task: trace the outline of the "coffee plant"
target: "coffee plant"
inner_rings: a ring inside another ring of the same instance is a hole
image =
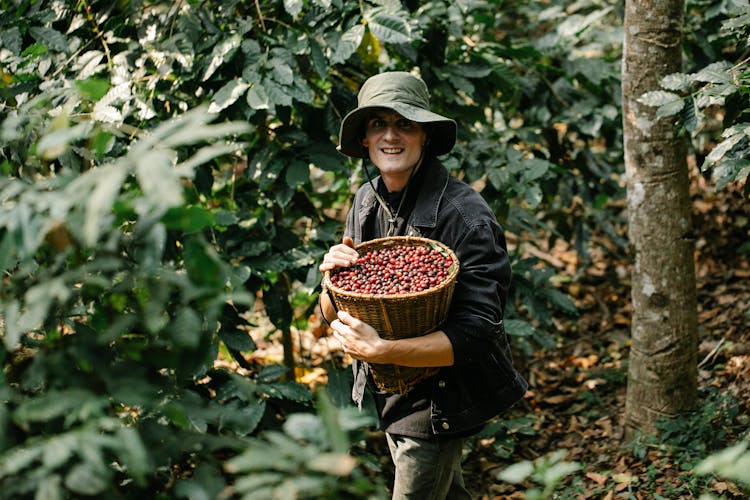
[[[685,72],[668,75],[661,82],[662,90],[649,91],[639,99],[643,103],[657,108],[656,113],[658,117],[681,117],[682,132],[688,136],[702,171],[714,178],[717,188],[721,189],[732,183],[738,183],[746,180],[750,172],[750,161],[746,158],[750,145],[750,118],[748,114],[748,90],[750,86],[750,61],[747,57],[745,41],[750,31],[750,6],[741,2],[693,2],[691,7],[704,15],[703,25],[706,21],[715,28],[710,38],[697,29],[691,35],[700,38],[697,46],[707,53],[694,53]],[[745,182],[745,196],[750,195],[750,184]],[[697,23],[697,17],[692,21]]]

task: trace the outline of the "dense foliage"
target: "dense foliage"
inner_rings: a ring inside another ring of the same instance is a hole
[[[508,328],[519,347],[554,346],[553,314],[575,314],[572,302],[556,284],[555,270],[522,252],[526,245],[551,246],[558,237],[574,243],[585,260],[593,233],[602,231],[625,249],[610,202],[622,198],[619,94],[622,3],[608,0],[585,0],[568,5],[554,2],[277,0],[264,2],[2,0],[0,23],[0,89],[2,100],[0,204],[0,331],[3,368],[0,387],[0,497],[62,498],[70,495],[204,497],[309,493],[365,497],[378,490],[378,479],[347,453],[370,417],[335,407],[346,401],[346,374],[331,370],[328,396],[296,383],[290,373],[292,328],[303,328],[315,302],[320,256],[340,237],[341,219],[359,176],[359,166],[335,152],[340,117],[355,105],[357,87],[369,74],[388,69],[418,70],[431,88],[435,110],[460,121],[460,138],[445,165],[478,189],[495,210],[511,241],[514,276]],[[706,166],[720,165],[727,181],[746,177],[746,126],[737,115],[722,114],[724,100],[710,100],[713,119],[723,118],[732,142],[707,157]],[[259,302],[286,344],[286,367],[249,364],[243,355],[255,349],[247,316]],[[714,64],[721,53],[743,76],[746,63],[724,48],[745,29],[729,20],[727,38],[712,38],[697,24],[687,54],[696,64]],[[738,14],[722,2],[692,4],[696,15],[709,10],[714,24]],[[739,79],[722,96],[746,102],[747,80]],[[687,92],[689,82],[722,83],[693,76],[670,90]],[[214,362],[233,358],[237,371]],[[704,153],[714,136],[704,128]],[[689,95],[713,96],[704,86]]]

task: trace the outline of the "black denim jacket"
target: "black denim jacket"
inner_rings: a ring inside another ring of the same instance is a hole
[[[433,160],[419,192],[416,203],[407,223],[406,234],[438,240],[452,248],[461,263],[448,318],[441,328],[452,342],[455,365],[441,369],[440,373],[431,379],[431,424],[433,433],[439,435],[462,434],[477,428],[515,403],[524,395],[528,384],[513,367],[511,354],[502,319],[511,276],[511,270],[504,236],[495,216],[480,195],[466,184],[452,177],[439,161]],[[351,236],[356,244],[363,242],[365,222],[373,216],[379,205],[370,185],[365,183],[357,192],[347,219],[345,235]],[[366,366],[356,361],[353,399],[360,404],[364,389]]]

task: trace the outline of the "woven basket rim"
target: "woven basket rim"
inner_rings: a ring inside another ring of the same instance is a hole
[[[449,275],[443,281],[437,285],[422,291],[397,294],[371,294],[346,291],[334,285],[330,279],[330,271],[326,271],[323,278],[325,286],[335,295],[358,299],[394,301],[398,301],[431,295],[453,284],[459,272],[460,264],[456,254],[450,247],[439,241],[423,237],[407,236],[393,236],[374,239],[355,245],[354,249],[359,250],[363,248],[376,247],[391,245],[415,243],[422,245],[437,246],[449,254],[452,259]]]

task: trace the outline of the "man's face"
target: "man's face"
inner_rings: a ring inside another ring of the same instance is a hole
[[[407,119],[395,112],[387,109],[378,109],[373,112],[366,121],[363,145],[369,150],[369,157],[379,170],[390,190],[399,190],[403,188],[413,169],[419,162],[427,136],[421,124]]]

